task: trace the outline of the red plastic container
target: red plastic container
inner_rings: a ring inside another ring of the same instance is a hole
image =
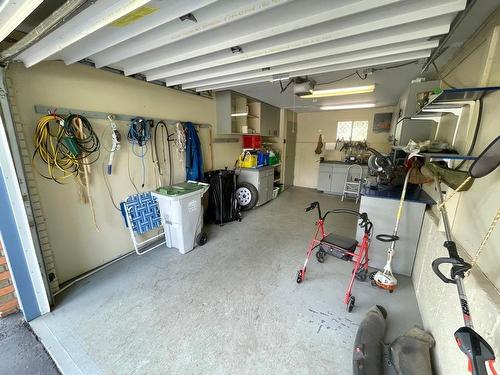
[[[242,138],[243,148],[246,149],[260,149],[262,146],[262,139],[261,135],[243,135]]]

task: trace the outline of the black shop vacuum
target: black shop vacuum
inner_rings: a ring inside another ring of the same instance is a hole
[[[209,199],[208,208],[206,212],[206,220],[219,225],[236,220],[241,221],[241,209],[236,198],[237,176],[234,170],[230,170],[224,169],[210,171],[205,173],[205,182],[210,185],[209,192]]]

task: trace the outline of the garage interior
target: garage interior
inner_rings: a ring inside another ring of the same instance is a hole
[[[19,310],[62,374],[219,374],[223,373],[402,374],[495,374],[499,368],[493,357],[500,349],[500,279],[498,272],[499,169],[498,158],[500,79],[500,1],[327,0],[190,0],[8,1],[0,2],[0,102],[1,106],[0,207],[0,315]],[[481,336],[481,352],[465,355],[461,350],[476,333]],[[397,348],[405,339],[419,342],[418,360]],[[383,321],[373,332],[366,327],[375,314]]]

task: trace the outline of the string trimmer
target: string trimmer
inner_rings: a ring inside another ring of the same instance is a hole
[[[468,190],[472,184],[472,178],[481,178],[495,170],[500,164],[500,135],[486,148],[472,164],[468,173],[444,168],[432,163],[426,164],[426,167],[432,171],[434,175],[435,185],[438,192],[439,209],[442,217],[446,235],[444,246],[448,251],[449,257],[436,258],[432,263],[432,268],[434,272],[443,282],[456,284],[464,321],[464,326],[455,331],[455,338],[460,350],[468,356],[468,369],[474,375],[488,375],[486,364],[487,362],[492,374],[496,374],[493,364],[495,356],[492,348],[473,328],[467,297],[464,289],[463,280],[467,275],[472,266],[459,256],[456,245],[452,238],[450,226],[441,187],[441,181],[458,191]],[[439,268],[443,264],[451,264],[450,277],[444,275]],[[490,228],[489,234],[495,223],[495,219]],[[486,236],[481,246],[485,245]]]
[[[372,285],[377,286],[383,289],[387,290],[391,293],[394,291],[397,285],[397,279],[393,274],[391,265],[395,250],[396,241],[399,241],[398,231],[408,184],[409,183],[421,183],[422,181],[419,170],[412,159],[411,154],[406,163],[409,168],[405,177],[396,218],[395,226],[392,235],[388,234],[380,234],[376,236],[377,240],[384,242],[391,242],[390,246],[387,252],[387,261],[383,269],[371,275],[372,281]]]

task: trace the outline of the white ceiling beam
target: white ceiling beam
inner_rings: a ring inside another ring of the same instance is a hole
[[[223,65],[225,70],[239,67],[243,71],[284,64],[295,61],[309,59],[341,53],[408,40],[421,39],[448,33],[453,15],[446,15],[430,19],[392,27],[368,33],[345,38],[335,41],[317,44],[307,47],[299,48],[273,54],[267,54],[261,57],[253,58],[244,53],[243,59],[238,55],[228,58],[226,51],[222,51],[187,61],[169,65],[144,72],[148,80],[155,80],[177,76]]]
[[[252,42],[316,25],[330,20],[337,19],[396,2],[396,0],[323,0],[305,1],[297,0],[245,19],[239,22],[229,24],[180,42],[173,43],[139,55],[122,60],[119,64],[127,75],[156,68],[160,66],[170,64],[225,49],[229,49],[234,46],[239,46]],[[128,57],[132,51],[128,49],[128,54],[122,55]],[[135,50],[132,54],[137,54]]]
[[[379,58],[356,61],[357,62],[334,65],[313,69],[298,71],[290,73],[290,78],[301,76],[326,73],[371,67],[394,63],[398,63],[426,58],[430,56],[431,50],[424,50],[397,55],[393,55]],[[268,75],[268,76],[251,79],[233,81],[224,83],[201,86],[202,85],[196,87],[196,91],[218,90],[245,85],[272,81],[274,75]]]
[[[13,1],[5,0],[2,2],[0,2],[0,42],[4,40],[19,24],[41,4],[43,0],[21,0]]]
[[[192,77],[204,77],[196,80],[239,73],[301,61],[330,56],[402,42],[416,40],[423,40],[432,36],[446,34],[449,29],[450,16],[445,16],[445,19],[434,19],[381,30],[370,33],[342,39],[336,41],[317,44],[307,47],[292,50],[245,61],[210,68],[200,71],[193,70],[188,73],[177,75],[171,74],[172,71],[150,71],[145,73],[148,80],[158,80],[166,77],[167,85],[174,85]]]
[[[366,11],[360,11],[359,13],[320,23],[316,23],[309,27],[303,28],[310,23],[303,13],[311,7],[307,7],[300,12],[295,9],[292,15],[284,14],[274,15],[269,21],[271,25],[276,25],[276,19],[290,19],[290,23],[299,22],[294,30],[290,30],[285,33],[273,33],[271,37],[265,39],[255,38],[255,34],[264,33],[263,22],[253,22],[245,29],[241,23],[229,25],[223,30],[217,29],[211,32],[223,32],[221,44],[217,42],[217,35],[208,33],[195,38],[188,39],[185,44],[175,44],[154,50],[140,56],[129,58],[118,63],[127,74],[147,71],[158,67],[196,58],[205,54],[221,51],[218,55],[227,59],[231,62],[258,57],[324,42],[369,32],[407,23],[414,22],[442,15],[456,13],[465,6],[465,0],[449,0],[437,2],[433,0],[419,0],[402,2]],[[228,47],[238,45],[242,47],[244,53],[237,55],[232,54]],[[244,38],[253,38],[248,44],[241,43],[239,36],[240,30],[251,30],[244,34]],[[338,9],[334,13],[331,9],[322,13],[322,18],[331,13],[330,18],[340,16]],[[293,3],[280,8],[283,12],[295,4]],[[271,9],[266,15],[272,14]],[[258,21],[250,18],[248,21]],[[257,29],[255,25],[262,26]],[[311,2],[307,4],[316,4]]]
[[[436,40],[432,41],[420,41],[399,43],[381,47],[377,47],[360,51],[348,53],[340,55],[332,56],[273,67],[268,70],[256,70],[239,74],[228,75],[217,77],[201,78],[205,76],[195,76],[179,81],[178,79],[175,84],[182,84],[183,88],[194,88],[201,85],[214,84],[244,79],[256,78],[266,76],[270,74],[274,75],[288,73],[301,70],[318,68],[324,66],[340,64],[380,57],[387,55],[392,55],[421,50],[425,50],[434,48],[438,46],[439,41]],[[172,86],[171,81],[166,81],[167,86]]]
[[[19,57],[27,67],[29,67],[51,56],[88,35],[117,20],[131,12],[147,4],[151,0],[132,0],[124,2],[121,0],[100,0],[90,6],[61,26],[52,32],[19,55]]]
[[[181,44],[184,39],[203,33],[203,35],[208,34],[211,29],[225,27],[223,26],[236,21],[240,22],[244,19],[262,12],[266,12],[278,6],[291,1],[292,0],[254,0],[250,1],[238,0],[225,0],[214,3],[214,5],[200,10],[195,16],[199,22],[193,24],[176,22],[167,24],[123,42],[106,50],[90,56],[97,67],[108,66],[122,60],[135,56],[139,58],[143,54],[156,48],[167,45],[172,45],[176,42]]]
[[[179,17],[193,12],[215,2],[217,0],[193,0],[189,1],[181,0],[160,1],[156,0],[151,2],[145,9],[145,16],[127,24],[119,25],[110,24],[67,47],[58,53],[58,57],[63,60],[68,65],[79,61],[124,41],[175,20],[175,26],[178,30],[196,27],[207,28],[199,24],[194,23],[190,21],[180,21]]]

